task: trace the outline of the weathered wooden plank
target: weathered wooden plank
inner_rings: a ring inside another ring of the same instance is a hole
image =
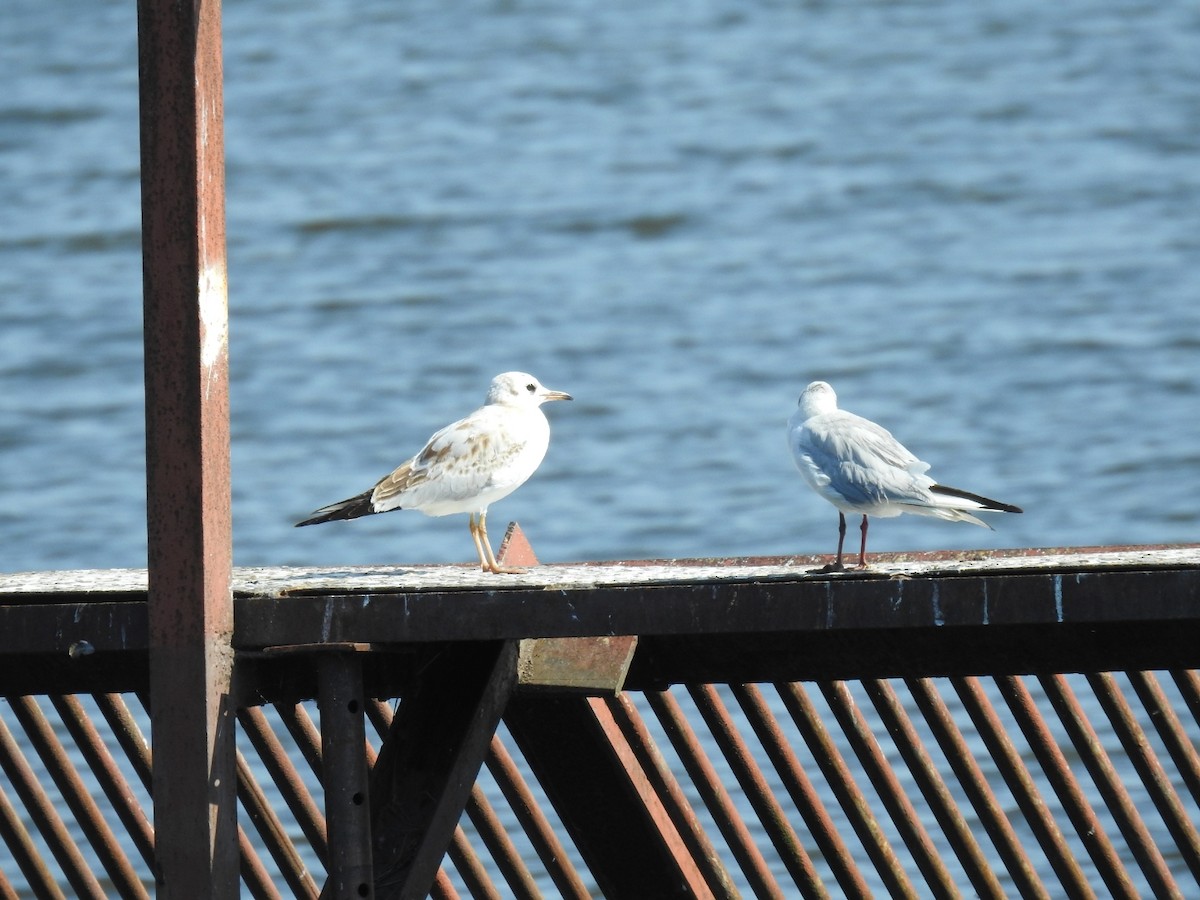
[[[405,692],[373,770],[370,786],[376,897],[421,900],[428,895],[503,712],[516,685],[517,642],[471,643],[431,648],[410,688]]]
[[[729,583],[777,580],[825,583],[1020,574],[1046,575],[1127,571],[1200,570],[1200,544],[1168,547],[1076,548],[986,551],[942,551],[907,554],[872,554],[871,568],[832,574],[810,571],[823,557],[766,557],[718,559],[645,560],[537,566],[524,574],[496,576],[480,572],[477,566],[378,566],[335,570],[311,567],[240,567],[233,570],[232,584],[235,596],[264,599],[311,595],[405,594],[425,592],[540,590],[577,590],[592,587],[631,587],[693,583]],[[0,573],[0,603],[106,599],[103,595],[117,593],[133,598],[146,595],[147,579],[146,569],[106,569]]]

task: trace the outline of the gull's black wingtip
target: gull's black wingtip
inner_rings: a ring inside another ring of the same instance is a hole
[[[948,496],[960,498],[978,503],[985,510],[1020,514],[1024,512],[1022,508],[963,490],[939,484],[934,484],[929,488],[932,492]]]
[[[376,513],[372,500],[374,489],[317,510],[309,517],[296,523],[294,527],[299,527],[339,520],[346,520]]]

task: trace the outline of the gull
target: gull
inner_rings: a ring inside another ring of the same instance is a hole
[[[929,468],[881,426],[869,420],[838,408],[836,395],[829,383],[818,381],[810,383],[799,397],[798,407],[788,420],[788,441],[796,466],[809,486],[839,510],[839,537],[836,561],[819,571],[843,571],[843,546],[846,530],[845,513],[862,514],[859,567],[865,567],[868,516],[893,517],[909,513],[992,527],[972,514],[977,511],[1022,512],[1020,508],[955,488],[941,485],[925,474]]]
[[[493,573],[520,573],[521,569],[501,568],[495,560],[485,526],[489,505],[509,495],[531,477],[546,455],[550,433],[549,422],[540,407],[546,401],[573,399],[568,393],[547,389],[533,376],[520,372],[507,372],[493,378],[484,405],[464,418],[434,433],[422,450],[361,494],[316,510],[297,527],[409,508],[433,517],[468,512],[469,527],[482,570]]]

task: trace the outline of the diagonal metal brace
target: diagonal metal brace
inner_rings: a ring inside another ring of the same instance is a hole
[[[431,646],[427,660],[401,701],[372,773],[370,791],[375,888],[377,897],[401,900],[424,900],[428,895],[501,718],[516,685],[517,640]]]

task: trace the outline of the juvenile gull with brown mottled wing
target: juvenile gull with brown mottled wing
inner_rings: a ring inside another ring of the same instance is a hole
[[[572,400],[569,394],[544,388],[531,374],[510,371],[493,379],[484,405],[466,417],[436,432],[418,454],[407,460],[368,491],[315,511],[309,518],[297,523],[297,527],[403,509],[415,509],[432,516],[469,512],[469,528],[482,569],[495,573],[519,571],[498,566],[486,532],[486,517],[489,505],[507,496],[527,480],[542,462],[549,444],[549,423],[540,406],[550,400]]]

